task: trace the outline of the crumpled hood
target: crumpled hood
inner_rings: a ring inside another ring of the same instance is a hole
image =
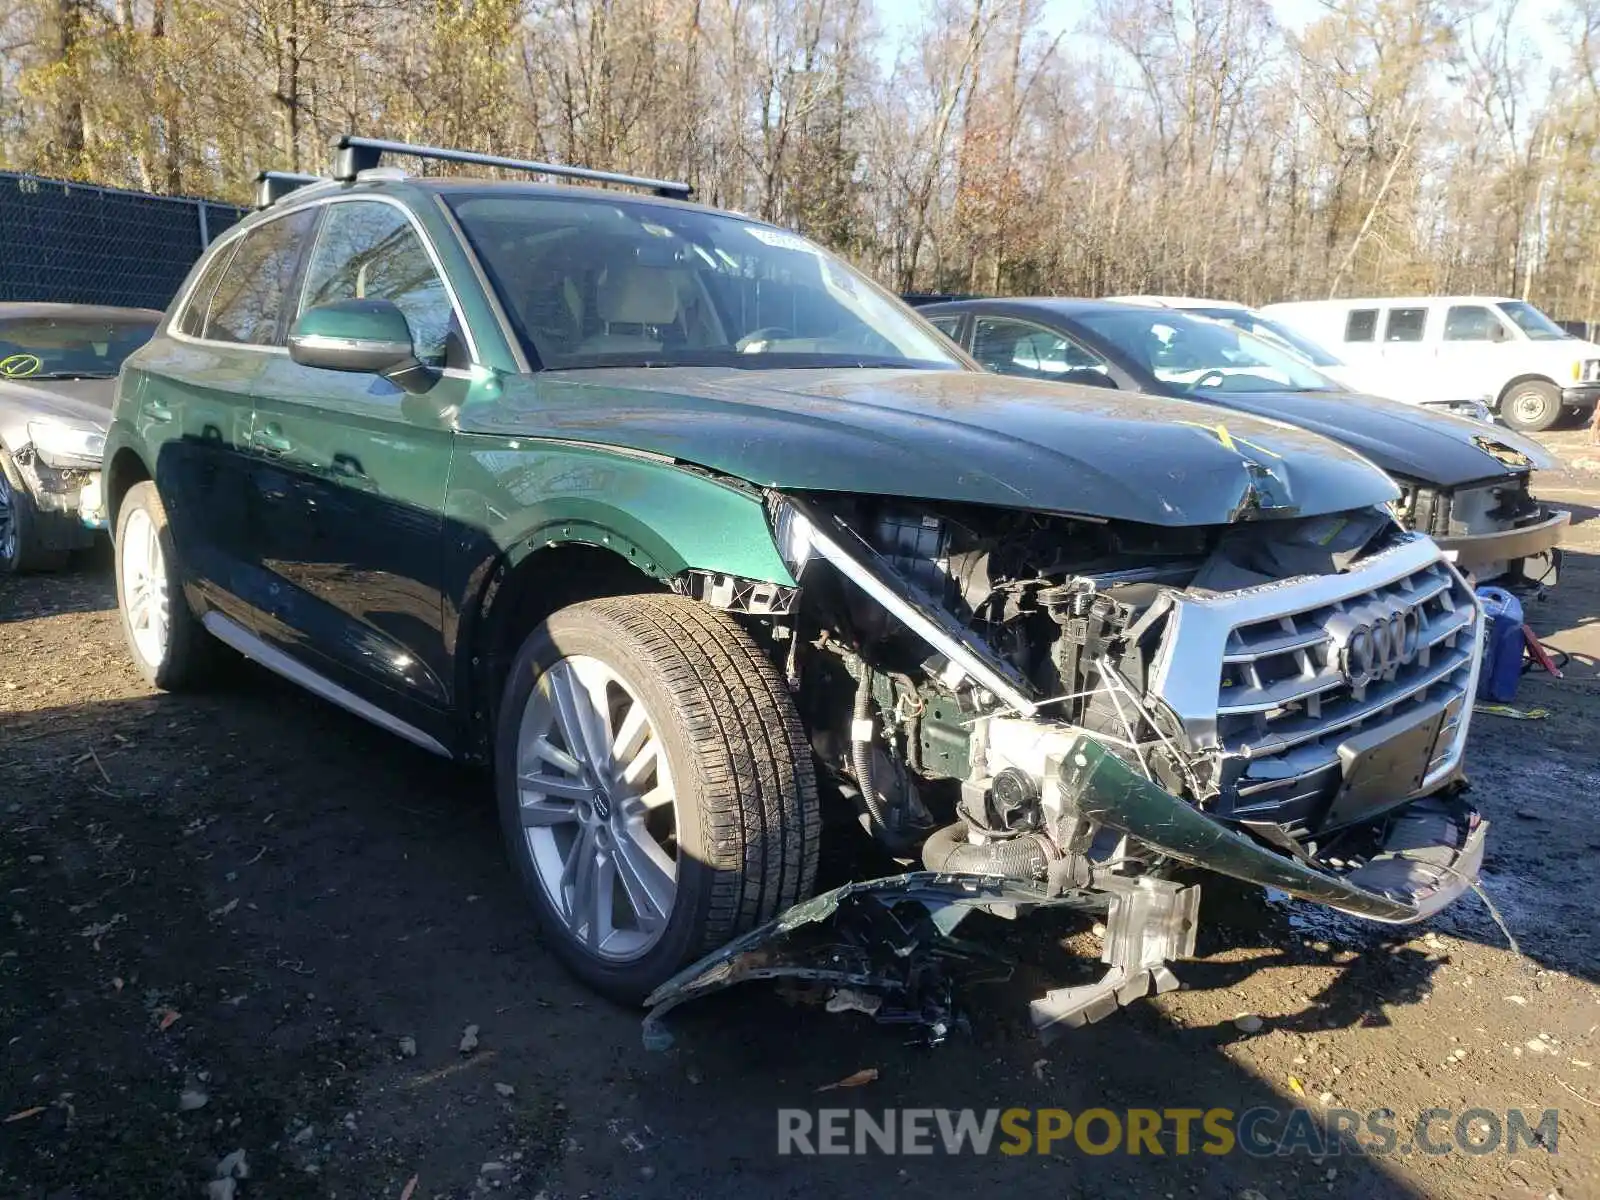
[[[1556,465],[1553,458],[1535,442],[1510,430],[1376,396],[1342,392],[1255,392],[1217,394],[1207,400],[1213,406],[1283,421],[1320,433],[1351,447],[1391,474],[1445,488]]]
[[[116,379],[81,379],[77,380],[0,380],[0,432],[9,440],[26,437],[25,428],[28,421],[54,417],[71,422],[93,424],[103,431],[109,426]]]
[[[1357,455],[1313,434],[1281,423],[1219,413],[1215,407],[1114,390],[1043,383],[969,371],[849,369],[756,371],[722,367],[590,369],[506,378],[500,398],[467,404],[457,419],[463,432],[571,440],[660,454],[765,486],[958,501],[1167,525],[1221,524],[1252,508],[1261,516],[1330,513],[1385,502],[1398,494],[1392,483]]]

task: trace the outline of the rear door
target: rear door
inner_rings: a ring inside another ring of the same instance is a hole
[[[350,298],[391,299],[409,319],[418,359],[441,370],[440,379],[423,395],[410,395],[378,375],[301,366],[286,355],[275,356],[255,381],[251,487],[270,517],[263,525],[262,556],[280,581],[278,600],[263,636],[336,683],[423,730],[436,730],[449,700],[447,658],[441,633],[442,515],[451,446],[450,415],[466,396],[470,356],[455,305],[419,228],[400,204],[372,197],[328,202],[305,268],[296,310]]]
[[[1415,395],[1423,388],[1432,388],[1437,359],[1434,347],[1438,341],[1437,317],[1426,303],[1397,303],[1379,307],[1376,331],[1379,341],[1379,356],[1389,395]]]
[[[218,247],[168,329],[169,336],[157,339],[140,359],[139,430],[153,456],[152,470],[167,510],[187,580],[200,608],[216,608],[249,626],[268,601],[269,583],[251,552],[251,511],[244,484],[253,384],[264,366],[280,351],[273,349],[282,303],[292,280],[303,240],[315,218],[302,210],[266,220]]]
[[[1004,374],[1075,384],[1117,388],[1109,362],[1064,333],[1032,322],[1010,317],[980,315],[973,318],[971,334],[971,355],[986,369]]]

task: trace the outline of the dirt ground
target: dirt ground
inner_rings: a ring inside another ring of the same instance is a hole
[[[638,1015],[598,1000],[568,979],[535,939],[502,853],[486,780],[446,765],[248,666],[204,697],[155,695],[137,679],[122,645],[104,553],[62,575],[0,584],[0,1198],[204,1197],[223,1156],[243,1149],[250,1167],[236,1197],[652,1197],[1003,1194],[1019,1197],[1600,1197],[1600,954],[1595,923],[1600,820],[1600,455],[1572,431],[1548,439],[1565,465],[1541,490],[1575,512],[1566,579],[1530,619],[1569,658],[1564,679],[1528,675],[1518,703],[1550,710],[1543,721],[1477,716],[1468,766],[1492,826],[1484,882],[1521,948],[1516,954],[1475,897],[1427,925],[1388,931],[1207,882],[1198,959],[1177,965],[1184,987],[1042,1047],[1027,1028],[1026,1001],[1046,985],[1052,956],[1092,945],[1080,924],[1047,918],[1015,926],[979,917],[970,932],[1002,943],[1023,962],[1016,978],[969,996],[972,1029],[930,1049],[864,1017],[787,1004],[761,983],[677,1010],[671,1051],[644,1051]],[[1558,1145],[1488,1153],[1406,1154],[1324,1157],[1085,1154],[1068,1143],[1049,1156],[784,1157],[777,1154],[777,1108],[1248,1107],[1392,1109],[1402,1130],[1423,1108],[1560,1111]],[[879,1077],[856,1091],[816,1090],[869,1066]],[[460,1051],[466,1027],[477,1026],[477,1049]]]

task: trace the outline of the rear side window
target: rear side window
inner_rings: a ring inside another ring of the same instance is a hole
[[[210,305],[203,335],[207,340],[254,345],[277,344],[280,318],[295,276],[304,242],[316,222],[316,210],[304,209],[262,224],[244,235],[221,280]]]
[[[1348,314],[1344,338],[1345,342],[1372,342],[1375,338],[1377,323],[1377,309],[1372,309],[1353,310]]]
[[[1384,342],[1389,343],[1400,343],[1421,342],[1426,322],[1427,308],[1417,308],[1397,308],[1389,310],[1385,325]]]
[[[929,318],[930,323],[942,333],[953,339],[956,337],[961,318],[957,316],[938,316]]]
[[[1498,320],[1487,307],[1479,305],[1453,305],[1448,310],[1443,331],[1443,341],[1485,341],[1490,340],[1499,324]]]
[[[177,329],[179,333],[197,338],[202,336],[209,307],[218,285],[237,247],[236,241],[219,250],[208,263],[191,292],[185,308],[178,321]]]
[[[422,243],[402,209],[385,203],[353,201],[330,204],[307,271],[301,310],[334,301],[364,298],[389,300],[401,310],[411,328],[417,359],[431,365],[464,365],[465,355],[454,335],[454,311],[449,296]]]

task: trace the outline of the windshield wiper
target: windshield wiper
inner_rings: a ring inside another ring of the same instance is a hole
[[[116,379],[116,372],[44,372],[16,378],[27,380],[49,380],[54,381]]]

